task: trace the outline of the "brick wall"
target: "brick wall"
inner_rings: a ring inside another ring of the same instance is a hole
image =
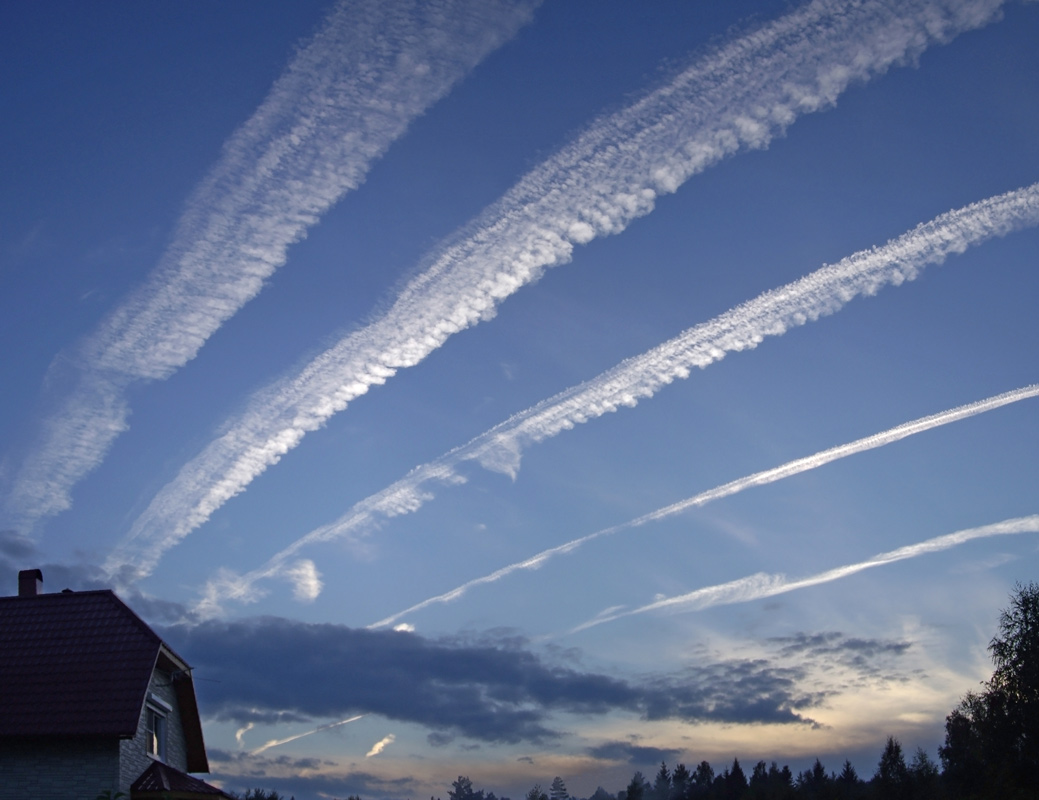
[[[129,792],[129,785],[120,786],[118,762],[119,743],[117,739],[48,738],[36,739],[0,740],[0,800],[93,800],[105,790]]]
[[[0,739],[0,800],[94,800],[105,791],[129,793],[131,785],[154,760],[147,752],[147,730],[143,707],[135,738],[126,740],[92,738]],[[169,673],[157,669],[152,676],[148,691],[173,709],[167,717],[167,763],[175,769],[186,771],[187,761],[185,736],[180,717],[178,704]]]
[[[173,709],[167,718],[167,755],[166,762],[172,767],[181,771],[187,771],[186,743],[177,700],[172,684],[172,677],[168,672],[156,669],[151,678],[148,693],[157,697]],[[128,793],[129,787],[152,762],[153,758],[147,751],[146,703],[138,724],[137,734],[134,738],[120,742],[120,782],[127,787],[124,791]]]

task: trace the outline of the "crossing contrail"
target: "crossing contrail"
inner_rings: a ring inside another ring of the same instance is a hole
[[[685,594],[665,599],[631,610],[603,614],[572,629],[571,634],[622,618],[657,610],[696,611],[716,606],[753,601],[841,579],[871,568],[945,550],[973,540],[995,536],[1028,533],[1039,533],[1039,515],[1032,515],[974,528],[966,529],[882,553],[864,561],[842,566],[800,579],[789,579],[785,575],[761,573],[727,583],[707,587]]]
[[[457,467],[472,460],[489,469],[515,475],[524,448],[588,421],[651,396],[677,378],[687,378],[693,366],[703,368],[733,352],[755,347],[767,336],[779,336],[794,327],[835,312],[859,295],[872,295],[887,283],[898,285],[917,276],[925,266],[942,262],[946,256],[1013,230],[1039,224],[1039,183],[945,213],[880,246],[859,252],[786,285],[758,296],[640,355],[624,361],[600,375],[530,407],[434,461],[416,468],[396,483],[356,504],[336,521],[312,531],[271,558],[266,565],[243,576],[224,571],[208,585],[199,611],[212,614],[222,598],[248,600],[256,580],[284,575],[293,568],[289,563],[304,546],[365,532],[388,518],[414,512],[432,497],[431,486],[465,482]]]
[[[374,628],[387,626],[406,616],[435,604],[445,603],[458,599],[474,587],[495,582],[517,571],[538,569],[551,558],[572,552],[591,541],[673,516],[690,508],[702,506],[713,501],[739,493],[749,488],[766,485],[825,465],[837,460],[883,446],[923,432],[1029,398],[1039,396],[1039,385],[1035,384],[915,420],[869,436],[735,480],[656,510],[624,523],[612,526],[542,551],[528,558],[501,568],[487,575],[473,579],[445,593],[427,599],[368,626]]]
[[[288,247],[301,239],[331,206],[363,182],[369,169],[409,125],[485,57],[528,21],[540,0],[497,2],[493,0],[340,0],[311,40],[295,55],[254,114],[225,143],[221,157],[189,199],[169,247],[144,285],[110,314],[71,358],[77,362],[78,385],[44,423],[41,439],[21,467],[3,506],[22,528],[70,507],[72,486],[100,464],[116,437],[127,428],[127,388],[136,381],[166,378],[193,358],[212,334],[261,290],[264,281],[286,261]]]
[[[736,152],[765,147],[800,115],[829,107],[852,82],[864,81],[964,31],[982,26],[998,16],[1001,0],[915,0],[894,4],[872,0],[816,0],[714,48],[666,83],[619,111],[601,118],[524,178],[446,245],[434,251],[385,312],[311,361],[305,368],[257,393],[237,417],[155,497],[105,564],[114,580],[132,581],[150,574],[164,552],[210,518],[212,513],[353,400],[394,376],[399,369],[418,364],[452,335],[493,316],[500,302],[553,267],[570,261],[574,246],[623,231],[633,219],[650,213],[658,196],[676,191],[688,178]],[[489,446],[480,463],[491,464],[502,451]],[[641,390],[626,392],[615,401],[633,405]],[[820,306],[809,314],[828,313]]]

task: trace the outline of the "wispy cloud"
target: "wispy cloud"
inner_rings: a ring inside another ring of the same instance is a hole
[[[673,192],[692,175],[741,150],[764,148],[800,115],[830,106],[850,83],[867,79],[963,32],[996,18],[1001,0],[920,0],[898,4],[817,0],[709,51],[663,85],[617,113],[603,117],[528,175],[445,246],[432,253],[387,311],[310,362],[300,373],[284,378],[253,397],[243,412],[160,492],[133,525],[126,542],[107,560],[108,571],[129,581],[150,574],[163,552],[207,520],[219,507],[350,402],[395,375],[399,369],[415,365],[455,333],[493,316],[499,303],[551,267],[569,262],[574,246],[624,230],[632,220],[650,212],[658,195]]]
[[[137,380],[166,378],[191,359],[218,328],[261,290],[264,280],[286,261],[287,251],[334,203],[363,182],[370,167],[407,128],[409,123],[440,98],[478,62],[526,23],[538,1],[418,0],[340,0],[316,34],[293,58],[255,114],[226,141],[219,161],[189,199],[170,246],[146,284],[113,312],[75,354],[79,364],[79,385],[44,424],[41,440],[20,469],[6,502],[7,512],[24,527],[70,506],[70,488],[102,461],[115,438],[127,428],[126,388]]]
[[[269,749],[298,740],[298,739],[335,728],[358,720],[367,715],[361,714],[340,721],[319,726],[311,730],[298,734],[280,739],[274,739],[270,740],[260,747],[250,751],[249,755],[254,756],[262,753]]]
[[[488,469],[516,475],[523,449],[583,423],[648,398],[678,378],[687,378],[694,367],[704,368],[731,352],[754,348],[765,339],[839,310],[858,295],[872,295],[886,284],[898,285],[917,276],[926,265],[940,263],[949,255],[1016,229],[1039,224],[1039,183],[946,213],[880,246],[864,250],[742,304],[638,356],[626,360],[589,381],[570,388],[519,413],[436,460],[416,468],[399,481],[360,502],[334,522],[314,530],[274,556],[266,565],[241,577],[225,570],[208,585],[198,611],[214,614],[223,598],[250,600],[254,595],[253,584],[260,579],[284,575],[288,562],[305,546],[346,536],[356,536],[390,518],[418,510],[431,497],[432,486],[465,482],[457,467],[473,460]],[[525,567],[537,566],[544,559],[535,555]],[[926,419],[909,425],[928,424]]]
[[[323,587],[323,583],[313,561],[308,559],[301,559],[285,571],[285,575],[294,585],[294,595],[297,600],[304,601],[312,601],[318,597]]]
[[[371,758],[383,752],[385,748],[394,742],[396,737],[392,733],[374,744],[370,750],[366,754],[365,758]]]
[[[769,484],[825,465],[840,459],[886,445],[923,432],[1022,400],[1039,396],[1039,386],[1035,384],[915,420],[878,433],[743,477],[651,512],[619,525],[609,527],[540,552],[526,559],[501,568],[487,575],[473,579],[449,591],[423,601],[372,624],[371,629],[392,624],[401,618],[430,606],[456,600],[477,586],[493,583],[517,571],[538,569],[552,558],[569,553],[594,540],[645,525],[754,487]]]
[[[622,618],[654,611],[697,611],[716,606],[753,601],[838,580],[868,569],[949,549],[973,540],[995,536],[1028,533],[1039,533],[1039,515],[1031,515],[988,525],[962,530],[877,555],[867,560],[831,569],[805,578],[791,579],[781,574],[760,573],[734,581],[707,587],[681,595],[660,600],[632,610],[602,614],[572,629],[570,634]]]

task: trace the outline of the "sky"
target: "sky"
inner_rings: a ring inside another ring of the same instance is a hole
[[[315,797],[444,798],[456,776],[513,799],[559,775],[576,797],[624,788],[634,771],[701,762],[853,765],[870,777],[888,734],[935,757],[948,711],[992,672],[986,647],[1013,586],[1039,573],[1039,334],[1034,307],[1039,293],[1039,3],[1014,0],[627,2],[620,0],[428,0],[86,6],[49,0],[0,8],[0,142],[8,156],[0,182],[0,562],[12,595],[17,569],[41,567],[46,591],[112,587],[193,665],[214,784]]]

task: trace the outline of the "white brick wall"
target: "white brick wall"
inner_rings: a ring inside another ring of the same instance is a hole
[[[186,772],[186,743],[176,696],[171,683],[172,675],[158,669],[153,673],[148,692],[158,697],[173,709],[168,718],[167,743],[167,763],[175,769]],[[125,785],[127,794],[131,784],[154,761],[147,751],[147,728],[145,718],[146,712],[143,708],[135,739],[120,741],[120,783]]]
[[[49,738],[8,740],[0,739],[0,800],[94,800],[105,791],[129,793],[131,785],[153,761],[147,750],[145,715],[143,708],[136,736],[127,740],[90,738],[53,739]],[[174,709],[168,716],[167,744],[167,763],[176,769],[186,771],[186,742],[170,674],[157,669],[152,676],[149,691]]]
[[[118,741],[114,739],[96,739],[38,739],[0,740],[0,800],[94,800],[101,793],[107,790],[129,792],[129,785],[119,786],[118,753]]]

